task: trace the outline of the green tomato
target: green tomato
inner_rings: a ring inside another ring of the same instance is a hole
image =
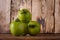
[[[19,36],[26,35],[27,29],[27,25],[25,23],[13,21],[10,25],[10,31],[12,35]]]
[[[34,21],[30,21],[28,25],[28,31],[30,35],[38,35],[36,34],[40,33],[40,24],[38,22]]]
[[[32,17],[31,18],[32,15],[28,9],[22,9],[18,11],[18,18],[21,22],[28,23],[30,22],[28,21],[30,21]]]

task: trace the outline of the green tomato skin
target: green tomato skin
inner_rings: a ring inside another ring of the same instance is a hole
[[[32,22],[29,22],[28,26],[28,30],[30,35],[34,36],[40,33],[40,27],[39,23],[35,21],[30,21]],[[35,25],[35,27],[32,26],[32,27],[29,25]]]
[[[11,34],[15,36],[19,36],[26,35],[27,25],[24,23],[16,22],[12,22],[10,25],[10,30]]]
[[[14,20],[16,22],[20,22],[20,20],[18,18]]]
[[[21,22],[28,23],[29,23],[30,19],[31,21],[32,15],[29,11],[30,10],[24,9],[20,9],[22,10],[18,11],[18,18]]]

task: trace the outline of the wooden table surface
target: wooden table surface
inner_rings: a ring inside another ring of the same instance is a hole
[[[40,34],[36,36],[13,36],[10,34],[0,34],[0,40],[55,40],[55,39],[59,40],[60,38],[60,34],[41,34],[43,33]]]

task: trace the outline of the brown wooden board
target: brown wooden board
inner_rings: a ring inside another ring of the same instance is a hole
[[[53,33],[54,23],[54,14],[53,16],[54,12],[54,0],[42,0],[42,14],[41,12],[42,16],[42,19],[44,19],[46,24],[46,28],[45,26],[46,30],[45,28],[47,34],[48,33]]]
[[[55,33],[60,33],[60,0],[55,0]]]
[[[0,0],[0,33],[8,33],[9,31],[10,18],[10,8],[11,0]]]
[[[11,13],[10,14],[11,18],[10,16],[11,22],[17,18],[17,13],[20,8],[20,0],[11,0]]]
[[[60,34],[40,34],[36,36],[14,36],[10,34],[0,34],[0,40],[60,40]]]

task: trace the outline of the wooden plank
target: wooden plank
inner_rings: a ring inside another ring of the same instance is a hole
[[[42,10],[41,17],[42,15],[41,19],[45,20],[45,27],[44,25],[45,29],[45,32],[48,33],[53,33],[54,27],[54,0],[42,0]]]
[[[55,33],[60,33],[60,0],[55,0]]]
[[[20,8],[20,0],[11,0],[11,16],[10,14],[11,18],[11,21],[15,20],[17,17],[17,13]]]
[[[9,31],[10,18],[10,6],[11,0],[0,0],[0,33],[8,33]]]
[[[27,0],[27,9],[30,10],[31,14],[32,12],[32,0]]]
[[[41,13],[41,0],[32,0],[32,21],[37,21],[37,17],[39,16],[39,13]]]
[[[0,34],[0,40],[59,40],[60,38],[60,34],[41,34],[38,36],[13,36],[10,34]]]

